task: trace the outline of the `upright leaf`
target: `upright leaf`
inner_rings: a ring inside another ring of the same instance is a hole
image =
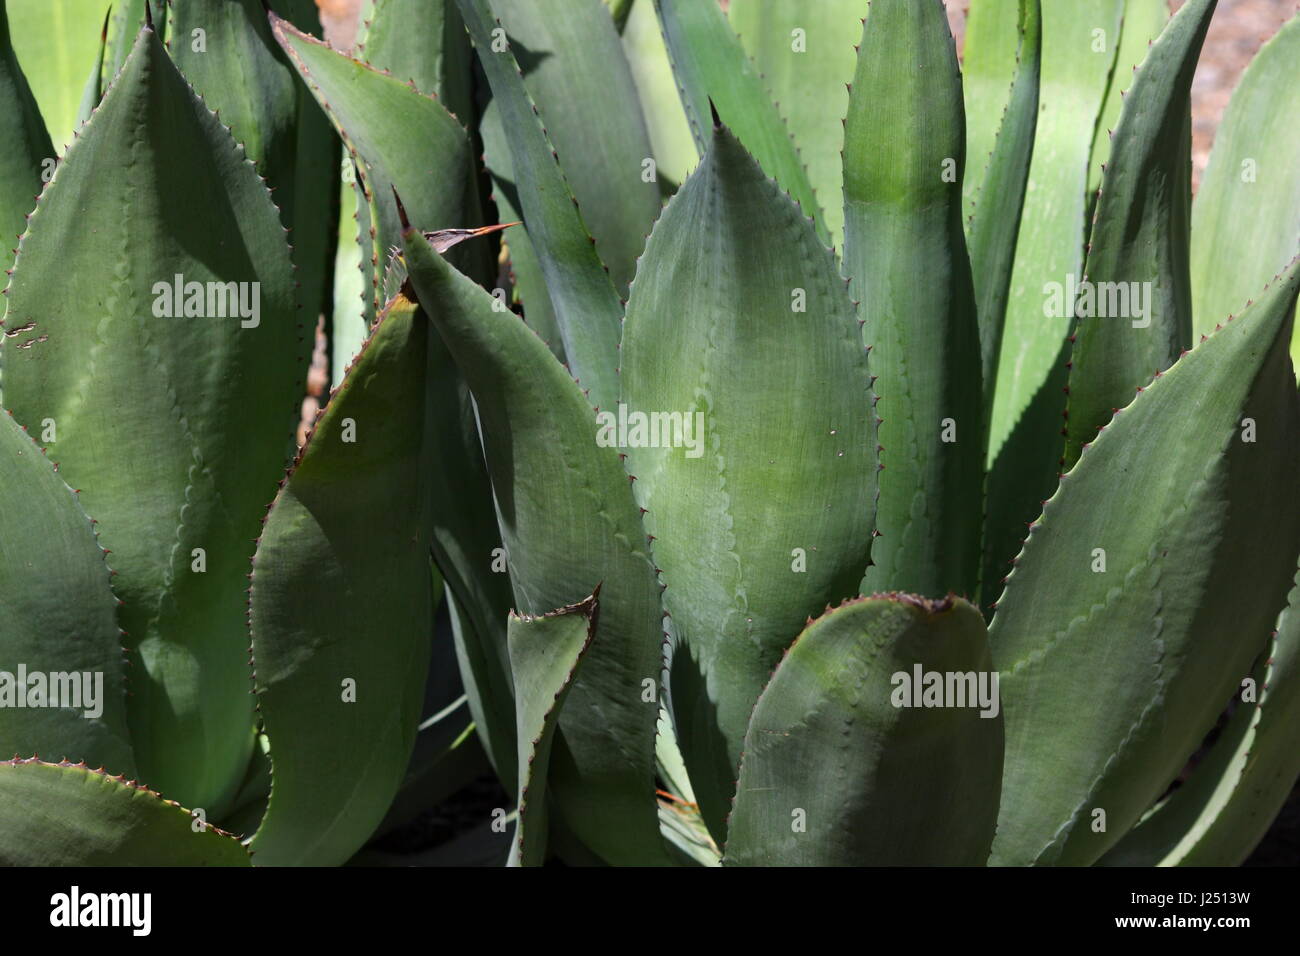
[[[638,90],[642,111],[648,128],[663,192],[669,194],[682,182],[698,162],[698,155],[690,125],[681,98],[653,2],[633,2],[622,35],[622,43]]]
[[[480,215],[472,150],[466,130],[436,98],[338,52],[271,13],[272,32],[335,127],[354,162],[364,194],[376,215],[368,224],[375,232],[368,253],[379,273],[373,280],[380,283],[392,251],[399,247],[401,230],[392,190],[401,194],[415,223],[428,230],[477,226]],[[483,244],[470,244],[455,252],[456,260],[477,273],[471,259],[485,255]]]
[[[1190,215],[1190,88],[1198,55],[1217,0],[1189,0],[1150,49],[1127,92],[1097,206],[1079,298],[1068,312],[1077,318],[1070,374],[1066,453],[1066,466],[1077,460],[1081,446],[1156,373],[1168,368],[1191,343],[1191,299],[1188,267]]]
[[[710,145],[711,117],[714,107],[761,166],[798,204],[805,215],[813,217],[819,235],[825,242],[830,236],[804,162],[780,112],[773,104],[758,69],[750,59],[718,4],[675,0],[654,0],[667,48],[698,151],[703,154]],[[837,197],[823,197],[831,203]]]
[[[110,10],[111,0],[7,0],[8,18],[13,43],[43,117],[48,137],[60,148],[66,148],[78,126],[79,105],[86,87],[88,74],[101,51],[101,26]],[[46,155],[55,156],[53,149]]]
[[[882,451],[878,531],[861,591],[898,589],[932,597],[954,592],[974,595],[979,573],[983,438],[978,325],[970,268],[960,217],[964,124],[959,70],[943,6],[938,0],[875,0],[866,20],[846,123],[844,159],[846,232],[844,270],[851,278],[875,372]]]
[[[986,176],[986,170],[1004,125],[1023,50],[1022,27],[1024,3],[1004,0],[972,0],[967,6],[962,67],[962,81],[966,127],[967,152],[963,188],[964,213],[968,216],[972,213]]]
[[[134,774],[135,768],[126,719],[126,693],[121,634],[115,618],[117,600],[110,587],[110,571],[95,538],[91,521],[32,440],[7,415],[0,415],[0,487],[5,488],[9,503],[0,512],[0,667],[7,674],[0,682],[0,753],[77,759],[120,773]],[[21,674],[40,676],[41,697],[33,700]],[[71,683],[58,678],[54,674],[71,675]]]
[[[490,0],[524,74],[524,82],[542,116],[548,134],[558,153],[597,248],[621,296],[625,296],[645,241],[661,208],[657,171],[646,166],[653,154],[632,74],[613,22],[597,0]],[[599,101],[601,110],[590,108]]]
[[[583,602],[539,617],[509,615],[509,647],[517,701],[520,781],[517,801],[518,815],[510,856],[510,866],[538,866],[545,861],[548,812],[546,792],[551,751],[558,726],[558,716],[574,680],[575,673],[596,632],[597,594]]]
[[[560,716],[561,735],[551,759],[550,782],[557,812],[589,848],[610,863],[659,863],[668,860],[659,835],[654,793],[654,749],[658,694],[645,698],[646,680],[654,690],[662,668],[662,610],[641,522],[616,449],[596,444],[598,422],[585,395],[541,341],[513,313],[493,307],[498,301],[455,270],[413,229],[405,236],[405,254],[414,288],[474,394],[517,606],[522,613],[535,615],[582,600],[602,583],[601,636],[590,652]]]
[[[377,70],[390,72],[400,80],[412,83],[419,90],[438,97],[447,109],[465,125],[473,119],[472,54],[469,39],[453,0],[370,0],[357,36],[356,55]]]
[[[36,198],[43,186],[43,173],[51,168],[55,153],[31,89],[10,43],[9,23],[3,0],[0,0],[0,135],[6,147],[0,151],[0,262],[7,273],[12,265],[14,240],[24,232],[26,215],[36,206]]]
[[[308,346],[296,311],[290,254],[276,209],[251,163],[173,65],[154,30],[145,28],[112,89],[54,174],[22,240],[8,297],[7,328],[30,326],[31,348],[11,337],[4,340],[5,398],[17,420],[39,438],[99,525],[101,543],[111,551],[122,625],[132,657],[129,718],[139,772],[154,785],[217,818],[239,784],[252,747],[252,702],[247,692],[244,584],[260,519],[284,465],[299,412]]]
[[[328,121],[296,77],[296,71],[274,40],[261,0],[185,0],[172,11],[170,49],[175,62],[209,107],[217,112],[258,168],[280,207],[283,224],[290,229],[300,300],[312,323],[324,308],[326,268],[331,249],[331,186],[337,179],[338,144]],[[309,0],[283,0],[277,5],[303,29],[320,29],[314,3]]]
[[[1008,298],[985,462],[992,463],[1037,396],[1047,396],[1058,406],[1053,414],[1035,415],[1048,426],[1027,436],[1021,461],[1044,463],[1053,479],[1062,444],[1060,414],[1065,410],[1063,347],[1069,335],[1069,316],[1045,314],[1046,290],[1080,277],[1085,242],[1089,157],[1095,126],[1103,103],[1119,37],[1123,0],[1076,0],[1070,3],[1042,3],[1042,67],[1038,119]],[[1034,502],[1050,491],[1050,484]]]
[[[969,206],[972,210],[967,233],[979,324],[984,414],[991,414],[1007,299],[1034,140],[1034,130],[1038,112],[1041,51],[1041,17],[1039,0],[1020,0],[1019,46],[1016,55],[1015,78],[988,162],[978,167],[985,171],[982,186],[971,197]],[[977,125],[967,116],[967,128]],[[969,167],[965,180],[972,179]]]
[[[504,127],[512,132],[509,143],[519,206],[546,280],[569,366],[596,407],[609,407],[617,397],[618,336],[622,305],[606,267],[602,264],[556,154],[524,82],[522,71],[503,27],[493,18],[486,0],[457,0],[492,90]],[[536,613],[568,603],[560,600]]]
[[[420,721],[434,600],[428,562],[429,540],[422,487],[431,465],[423,440],[428,329],[418,312],[393,309],[380,320],[349,373],[325,409],[268,514],[254,561],[249,603],[255,693],[271,745],[272,787],[267,813],[251,844],[263,864],[338,865],[358,850],[380,822],[402,780]]]
[[[1300,278],[1300,259],[1246,311],[1192,351],[1137,396],[1101,433],[1063,480],[1026,542],[991,625],[991,641],[1000,668],[1007,725],[1006,773],[993,862],[1005,864],[1088,864],[1100,858],[1154,802],[1210,727],[1264,644],[1291,582],[1300,541],[1300,514],[1292,505],[1300,471],[1300,414],[1286,351]]]
[[[808,625],[785,655],[759,699],[748,729],[723,863],[735,865],[792,866],[984,865],[996,823],[1002,764],[1003,728],[994,670],[982,618],[974,606],[952,597],[933,602],[906,595],[888,594],[846,602]]]
[[[231,835],[212,826],[199,827],[189,811],[132,780],[64,762],[56,764],[18,758],[0,762],[0,866],[221,866],[244,867],[251,865],[248,851]]]
[[[1279,101],[1300,87],[1300,16],[1295,16],[1259,51],[1242,76],[1215,135],[1214,146],[1193,206],[1190,267],[1194,324],[1197,334],[1207,334],[1227,316],[1239,312],[1267,279],[1300,251],[1300,131],[1292,123],[1276,122]],[[1300,367],[1300,340],[1292,342],[1292,363]]]
[[[831,0],[810,4],[797,0],[734,0],[728,10],[730,21],[762,75],[763,82],[784,117],[806,163],[809,183],[821,201],[827,233],[836,247],[843,243],[843,206],[836,200],[842,193],[843,170],[840,156],[844,141],[843,121],[848,108],[848,84],[854,74],[855,60],[852,39],[859,35],[867,6],[860,0]]]
[[[851,301],[832,257],[796,207],[762,171],[729,129],[717,125],[704,160],[670,202],[650,239],[629,302],[622,349],[622,402],[607,420],[606,440],[623,448],[665,590],[664,601],[681,644],[674,657],[672,685],[677,734],[705,820],[719,841],[752,706],[785,647],[810,613],[854,593],[867,560],[873,524],[877,456],[870,379]]]

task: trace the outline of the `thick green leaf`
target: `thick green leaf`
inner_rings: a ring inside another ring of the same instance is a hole
[[[856,68],[853,41],[859,34],[868,5],[861,0],[825,0],[810,5],[803,0],[732,0],[728,12],[732,24],[760,72],[778,111],[783,115],[807,165],[807,176],[822,205],[827,233],[836,247],[843,243],[843,207],[836,199],[842,194],[843,169],[840,156],[844,141],[843,121],[848,107],[848,85]]]
[[[0,865],[11,866],[250,866],[249,852],[230,835],[213,827],[203,827],[183,807],[136,783],[77,765],[16,759],[0,762]]]
[[[339,230],[333,273],[333,301],[330,318],[331,387],[337,387],[364,342],[375,311],[374,299],[373,266],[370,256],[373,241],[369,235],[364,197],[358,203],[358,194],[362,192],[356,182],[352,158],[344,159],[343,181],[339,187]]]
[[[61,147],[66,147],[72,140],[88,75],[102,49],[101,26],[110,10],[111,0],[6,0],[14,47],[23,65],[48,132],[48,138]],[[55,156],[53,149],[45,155]]]
[[[1015,78],[989,159],[979,167],[984,171],[982,186],[969,199],[968,206],[972,211],[967,233],[980,333],[983,405],[987,417],[991,412],[1006,306],[1037,120],[1041,58],[1041,24],[1039,0],[1020,0],[1019,46],[1016,55]],[[974,126],[968,106],[967,132]],[[969,166],[964,181],[973,178]]]
[[[1215,135],[1214,147],[1193,206],[1191,249],[1191,278],[1195,332],[1205,335],[1227,316],[1239,312],[1265,281],[1300,250],[1300,130],[1293,123],[1279,122],[1278,106],[1300,86],[1300,16],[1295,16],[1260,50],[1243,75]],[[1292,362],[1300,367],[1300,337],[1292,342]]]
[[[622,42],[640,96],[642,111],[648,128],[662,188],[665,194],[671,194],[695,166],[699,159],[690,125],[681,98],[653,3],[649,0],[642,0],[632,5],[622,36]]]
[[[962,68],[962,80],[967,140],[965,174],[963,181],[963,207],[966,217],[973,213],[996,144],[1007,121],[1005,115],[1010,104],[1012,87],[1020,70],[1018,63],[1023,50],[1022,23],[1025,3],[1005,0],[969,0],[966,15]]]
[[[355,54],[370,66],[390,73],[426,93],[437,96],[448,110],[465,125],[473,119],[472,56],[469,40],[453,0],[367,0],[356,42]]]
[[[574,682],[576,672],[596,632],[598,610],[598,587],[596,593],[583,602],[539,617],[509,615],[509,650],[518,708],[517,726],[519,779],[517,821],[508,864],[514,866],[539,866],[545,861],[548,812],[546,793],[550,757],[563,704]]]
[[[846,602],[808,625],[785,655],[759,699],[749,725],[724,860],[729,865],[791,866],[984,865],[993,838],[1002,770],[1003,726],[989,644],[981,615],[970,603],[950,597],[933,602],[907,595],[888,594]]]
[[[877,382],[882,470],[876,542],[861,591],[902,590],[937,598],[951,591],[973,596],[978,582],[984,433],[981,399],[979,335],[973,287],[961,219],[964,124],[959,70],[944,8],[938,0],[875,0],[866,19],[846,125],[844,160],[846,232],[844,270],[851,277]]]
[[[1070,313],[1076,316],[1069,382],[1066,465],[1074,464],[1084,444],[1157,373],[1169,367],[1191,343],[1191,294],[1188,268],[1190,216],[1190,88],[1198,54],[1218,0],[1189,0],[1151,47],[1129,88],[1115,133],[1091,232],[1081,294]],[[1067,288],[1056,300],[1062,306],[1072,297]]]
[[[127,726],[122,639],[115,617],[117,601],[110,584],[110,573],[88,517],[38,447],[8,415],[0,415],[0,487],[6,489],[9,503],[0,514],[0,671],[0,754],[41,754],[56,758],[83,760],[114,772],[134,774],[135,768]],[[20,682],[19,669],[40,677],[41,699],[30,698],[29,686]]]
[[[1110,157],[1112,136],[1120,117],[1125,97],[1134,80],[1136,69],[1146,56],[1149,48],[1169,20],[1169,5],[1167,0],[1125,0],[1118,44],[1105,99],[1097,120],[1090,154],[1087,193],[1090,204],[1095,201],[1095,195],[1101,184],[1103,169]],[[1189,142],[1185,140],[1182,149],[1187,150]],[[1184,161],[1188,161],[1188,155],[1184,152]]]
[[[261,0],[183,0],[172,13],[170,50],[178,67],[242,145],[273,192],[292,243],[300,301],[312,322],[324,308],[327,268],[332,245],[331,190],[337,179],[338,143],[328,121],[296,76],[296,71],[274,40]],[[302,30],[320,30],[313,0],[282,0],[277,6]]]
[[[581,600],[603,581],[601,639],[594,645],[560,718],[561,735],[552,757],[550,781],[558,813],[583,842],[611,863],[655,863],[667,860],[659,837],[654,794],[654,732],[658,710],[657,689],[662,667],[662,610],[644,533],[628,481],[615,449],[596,444],[597,420],[586,397],[540,339],[511,312],[496,307],[497,300],[457,272],[414,230],[406,236],[405,253],[415,291],[449,348],[475,398],[516,600],[521,613],[540,614]]]
[[[110,10],[105,16],[98,54],[86,81],[76,119],[77,129],[86,122],[102,100],[107,84],[103,76],[103,68],[106,54]]]
[[[622,306],[607,268],[602,264],[541,119],[525,85],[522,70],[503,29],[492,16],[486,0],[457,0],[491,87],[502,124],[512,134],[508,137],[518,202],[547,284],[569,366],[596,407],[610,407],[617,396],[618,337]],[[548,607],[557,607],[569,602],[560,600]]]
[[[1070,321],[1066,316],[1052,317],[1044,315],[1045,285],[1081,275],[1086,227],[1086,193],[1090,150],[1096,122],[1104,99],[1119,36],[1123,0],[1075,0],[1069,3],[1042,3],[1042,60],[1038,120],[1006,311],[986,459],[990,465],[1032,402],[1053,377],[1063,379],[1062,346],[1069,336]],[[1027,455],[1021,462],[1043,463],[1054,472],[1061,450],[1060,421],[1041,414],[1035,418],[1050,421],[1047,430],[1022,437]],[[1051,388],[1061,413],[1065,410],[1065,400],[1054,380]]]
[[[296,309],[289,249],[275,206],[251,163],[178,72],[153,30],[144,29],[123,71],[53,176],[22,240],[8,297],[7,327],[31,326],[32,348],[4,340],[5,397],[16,419],[39,438],[99,525],[101,543],[111,551],[122,624],[132,654],[128,714],[139,770],[151,783],[217,819],[242,779],[252,746],[252,702],[248,692],[244,588],[259,522],[287,458],[299,413],[308,346]],[[185,294],[178,316],[176,283],[203,283]]]
[[[1112,865],[1239,866],[1263,837],[1300,778],[1300,742],[1296,741],[1300,718],[1300,577],[1298,573],[1285,610],[1280,614],[1274,637],[1252,676],[1250,700],[1240,701],[1228,724],[1186,782],[1147,815],[1101,862]]]
[[[400,246],[400,227],[392,189],[401,193],[410,217],[419,227],[430,230],[477,226],[480,215],[472,147],[465,129],[438,99],[347,56],[296,29],[293,25],[271,13],[271,27],[276,38],[336,128],[355,164],[363,190],[375,214],[365,226],[375,231],[368,251],[376,273],[371,280],[380,282],[391,251]],[[458,250],[453,257],[476,275],[483,273],[487,247],[474,242]]]
[[[679,0],[654,0],[669,55],[697,148],[702,155],[710,146],[713,110],[719,114],[761,166],[798,203],[804,214],[813,218],[822,241],[829,240],[826,221],[798,149],[780,112],[773,104],[758,68],[751,60],[718,4]],[[824,198],[834,203],[836,195]]]
[[[9,24],[3,1],[0,0],[0,139],[5,145],[0,154],[0,261],[7,273],[12,265],[14,240],[25,230],[25,216],[34,208],[43,184],[42,174],[55,153],[32,91],[10,44]]]
[[[868,560],[873,520],[877,456],[868,364],[843,278],[805,218],[726,127],[716,127],[705,159],[669,203],[652,235],[631,293],[622,349],[622,400],[616,415],[633,426],[623,434],[611,425],[606,433],[625,453],[663,584],[665,604],[683,647],[676,651],[672,679],[677,734],[705,819],[719,841],[752,706],[784,649],[809,614],[854,593]],[[640,416],[677,417],[678,431],[632,430]]]
[[[558,152],[602,261],[607,265],[619,294],[625,296],[645,241],[661,208],[658,182],[643,165],[654,156],[633,77],[613,22],[598,0],[491,0],[491,6],[507,34],[510,47],[524,72],[525,86],[542,115],[549,138]]]
[[[1261,649],[1290,585],[1300,541],[1300,516],[1293,504],[1300,475],[1300,416],[1286,350],[1300,277],[1299,259],[1248,310],[1189,353],[1148,387],[1106,427],[1064,479],[1025,543],[990,628],[1007,720],[1006,772],[994,861],[1005,864],[1094,862],[1122,836],[1161,793],[1209,728]]]
[[[429,572],[429,540],[422,487],[432,465],[423,441],[428,326],[414,309],[391,309],[380,319],[350,372],[325,409],[268,514],[255,559],[249,598],[255,691],[272,750],[272,791],[267,813],[251,845],[263,864],[338,865],[352,855],[380,823],[406,771],[420,718],[435,597]]]

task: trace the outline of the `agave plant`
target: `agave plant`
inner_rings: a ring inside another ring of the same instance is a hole
[[[1288,348],[1300,278],[1300,138],[1262,118],[1297,82],[1298,17],[1261,51],[1233,99],[1194,205],[1191,197],[1189,88],[1215,0],[1190,0],[1170,19],[1163,0],[973,0],[960,64],[940,0],[732,0],[726,12],[712,0],[372,0],[353,58],[311,37],[308,11],[178,0],[119,57],[131,10],[86,87],[92,111],[31,212],[16,256],[4,321],[5,482],[30,509],[0,513],[0,649],[30,670],[112,673],[103,716],[0,709],[1,743],[20,757],[0,767],[0,846],[16,861],[249,862],[223,830],[250,834],[254,862],[342,863],[394,812],[452,788],[479,745],[517,805],[509,861],[632,864],[1233,864],[1245,859],[1296,782],[1300,409]],[[308,345],[298,311],[331,311],[338,386],[276,493]],[[50,154],[16,60],[6,52],[10,97],[30,143],[2,211],[12,219]],[[185,312],[189,281],[261,284],[258,321]],[[346,150],[333,304],[326,289],[334,163],[322,123],[330,123]],[[127,780],[137,776],[219,825],[205,829]],[[430,625],[440,593],[451,617],[450,642]],[[460,677],[424,697],[426,674]]]

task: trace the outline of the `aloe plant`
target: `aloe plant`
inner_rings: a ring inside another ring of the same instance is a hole
[[[25,226],[5,294],[0,471],[22,507],[0,512],[0,670],[101,675],[93,719],[66,707],[0,707],[1,853],[9,862],[344,863],[396,816],[430,804],[488,763],[515,802],[483,822],[498,862],[657,865],[1231,865],[1248,856],[1297,779],[1300,407],[1289,348],[1300,281],[1300,137],[1259,119],[1297,84],[1299,17],[1284,26],[1241,80],[1195,202],[1190,179],[1190,84],[1216,2],[1190,0],[1169,18],[1163,0],[973,0],[961,62],[940,0],[634,0],[437,0],[368,0],[351,54],[321,43],[309,4],[175,0],[111,15],[83,90],[92,109],[44,185],[51,139],[26,64],[0,36],[0,94],[14,147],[0,173],[0,215]],[[304,447],[291,445],[316,313],[327,314],[339,381]],[[187,282],[257,292],[257,310],[186,309]],[[356,217],[333,220],[342,189]],[[442,600],[452,634],[433,625]]]

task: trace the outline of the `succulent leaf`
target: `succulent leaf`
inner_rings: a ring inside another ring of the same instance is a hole
[[[657,692],[645,699],[646,680],[657,689],[662,671],[662,608],[640,518],[616,449],[596,444],[597,418],[584,393],[536,335],[513,313],[495,308],[496,299],[454,270],[416,230],[405,236],[405,255],[416,294],[443,337],[475,398],[515,600],[521,613],[540,614],[581,600],[603,580],[601,639],[594,645],[560,717],[563,746],[556,749],[549,776],[556,810],[583,842],[610,863],[658,863],[667,860],[659,835],[654,797],[654,733],[658,711]]]
[[[1026,2],[1009,3],[1004,0],[970,0],[966,13],[962,66],[962,81],[966,127],[966,162],[963,183],[963,209],[966,219],[972,214],[986,177],[986,169],[1002,130],[1006,124],[1012,89],[1025,48],[1022,33]]]
[[[1018,50],[1013,84],[989,159],[978,168],[983,171],[982,187],[968,201],[972,212],[967,233],[980,333],[983,401],[986,416],[991,415],[1006,306],[1037,121],[1041,59],[1041,17],[1039,0],[1021,0]],[[967,130],[975,124],[968,114]],[[968,166],[966,180],[973,178]]]
[[[427,505],[420,486],[432,466],[423,438],[429,328],[416,310],[392,308],[380,319],[341,387],[325,408],[267,516],[254,561],[249,601],[255,692],[272,750],[272,790],[266,815],[251,844],[263,864],[337,865],[351,856],[377,827],[403,778],[419,724],[436,596],[430,575]]]
[[[139,772],[176,797],[218,819],[243,774],[252,747],[252,702],[247,692],[244,583],[261,515],[284,465],[299,412],[308,349],[296,310],[290,254],[276,208],[253,166],[174,66],[155,32],[146,27],[112,88],[55,173],[22,239],[8,296],[7,329],[32,326],[28,335],[4,339],[5,399],[16,419],[38,438],[98,521],[101,544],[112,552],[121,623],[132,654],[130,724]]]
[[[1214,146],[1193,206],[1191,244],[1191,279],[1195,333],[1206,334],[1226,315],[1238,313],[1269,277],[1300,251],[1300,131],[1291,123],[1279,122],[1278,106],[1300,86],[1300,16],[1294,16],[1260,51],[1242,76],[1215,135]],[[1300,338],[1292,339],[1292,363],[1300,368]]]
[[[1147,815],[1100,862],[1106,865],[1145,866],[1239,866],[1255,848],[1291,793],[1300,774],[1300,747],[1296,738],[1300,720],[1300,572],[1286,607],[1278,619],[1274,636],[1252,674],[1251,701],[1238,700],[1236,711],[1208,753],[1194,768],[1189,779]]]
[[[1071,360],[1065,461],[1068,467],[1076,461],[1082,446],[1157,373],[1169,367],[1191,343],[1191,298],[1188,260],[1190,236],[1190,89],[1197,58],[1217,0],[1188,0],[1157,39],[1133,78],[1115,134],[1091,232],[1079,301]]]
[[[802,157],[780,112],[772,101],[759,70],[745,50],[719,4],[674,0],[653,0],[698,152],[703,155],[711,144],[711,117],[716,111],[765,171],[797,202],[805,215],[812,217],[821,240],[828,241],[830,235]]]
[[[958,64],[943,5],[937,0],[875,0],[866,19],[845,129],[845,274],[850,276],[876,378],[882,466],[877,537],[861,592],[895,589],[936,597],[952,592],[974,595],[978,581],[984,435],[976,306],[961,218],[964,125]]]
[[[644,243],[661,208],[657,172],[644,166],[654,156],[633,77],[613,22],[601,8],[602,0],[566,0],[561,17],[557,7],[532,0],[489,0],[524,74],[524,84],[539,110],[601,258],[608,267],[619,295],[625,297]],[[513,190],[513,183],[498,185],[498,192]],[[487,158],[490,168],[495,160],[490,153]]]
[[[843,172],[840,156],[844,142],[843,120],[848,108],[848,83],[853,77],[856,62],[852,40],[859,35],[866,6],[861,0],[825,0],[811,5],[800,0],[733,0],[728,9],[730,22],[763,77],[763,83],[788,126],[805,164],[810,185],[821,200],[825,229],[835,247],[843,246],[843,206],[835,199],[842,194]]]
[[[94,535],[92,523],[39,448],[7,414],[0,414],[0,482],[11,502],[0,513],[0,667],[7,675],[0,682],[0,754],[37,753],[86,761],[119,773],[135,774],[135,767],[126,720],[126,695],[121,634],[115,618],[117,601],[110,584],[110,571]],[[27,685],[18,683],[19,667],[50,682],[43,700],[65,701],[61,706],[25,706],[30,697]],[[77,686],[54,684],[57,673],[69,674]],[[73,691],[77,710],[63,697],[49,696]]]
[[[617,416],[631,422],[676,416],[680,430],[639,441],[630,427],[622,446],[646,527],[679,643],[671,679],[678,737],[705,820],[719,841],[751,708],[791,635],[811,612],[853,594],[866,564],[873,525],[877,455],[868,363],[844,280],[807,220],[725,127],[718,126],[702,163],[670,201],[649,241],[630,297],[621,354],[623,390]]]
[[[362,11],[355,54],[367,64],[440,99],[445,107],[464,124],[469,124],[473,118],[472,49],[454,0],[368,0]]]
[[[622,35],[622,42],[640,98],[642,110],[649,132],[660,178],[661,192],[669,196],[696,165],[699,157],[669,56],[652,0],[632,4]]]
[[[849,601],[808,624],[781,661],[755,707],[748,730],[723,865],[807,866],[984,865],[994,836],[1002,767],[1003,728],[988,640],[981,614],[969,604],[952,596],[935,602],[896,593]],[[944,698],[932,707],[913,697],[900,706],[903,684],[910,688],[916,675],[917,690],[937,674],[941,689],[964,679],[961,705]]]
[[[0,137],[6,146],[0,153],[0,231],[0,262],[7,273],[12,266],[14,239],[24,231],[25,218],[36,205],[36,198],[42,188],[42,175],[47,160],[55,159],[55,153],[31,88],[11,45],[9,24],[4,3],[0,0]]]
[[[1299,259],[1247,310],[1199,345],[1149,386],[1105,428],[1062,482],[1029,534],[990,627],[1007,720],[1006,770],[994,863],[1088,864],[1110,848],[1157,798],[1204,735],[1264,644],[1291,582],[1300,540],[1300,513],[1292,506],[1300,469],[1300,415],[1286,351],[1300,278]]]
[[[106,42],[100,27],[112,7],[122,8],[109,0],[6,0],[13,46],[21,62],[50,139],[60,149],[66,149],[79,125],[79,106],[84,94],[90,69],[100,55]],[[101,88],[106,88],[114,77],[111,73],[102,79]],[[52,150],[45,155],[53,157],[56,153]],[[5,140],[17,144],[22,140]]]
[[[515,696],[519,703],[517,725],[519,780],[517,823],[508,861],[511,866],[539,866],[545,861],[548,811],[546,796],[548,771],[560,713],[573,684],[575,675],[597,631],[599,589],[584,601],[535,618],[510,614],[508,629],[511,667],[515,684]]]
[[[249,852],[229,834],[212,826],[204,826],[186,809],[133,781],[79,765],[47,763],[34,758],[0,761],[0,866],[251,866]]]
[[[489,83],[503,123],[512,132],[509,143],[519,207],[545,276],[568,364],[595,406],[610,407],[617,394],[618,337],[622,305],[607,268],[602,264],[546,130],[525,85],[521,69],[502,26],[493,18],[486,0],[457,0]],[[559,600],[550,606],[557,607],[569,602]]]
[[[1053,470],[1062,450],[1060,413],[1064,412],[1065,361],[1061,350],[1069,335],[1069,317],[1044,315],[1045,289],[1048,283],[1066,283],[1068,276],[1080,277],[1083,264],[1087,204],[1086,195],[1089,156],[1094,130],[1105,96],[1120,31],[1123,0],[1078,0],[1072,3],[1042,3],[1042,60],[1039,112],[1005,318],[986,460],[994,463],[1003,444],[1039,393],[1054,393],[1057,415],[1045,432],[1022,435],[1030,462],[1046,461]]]

